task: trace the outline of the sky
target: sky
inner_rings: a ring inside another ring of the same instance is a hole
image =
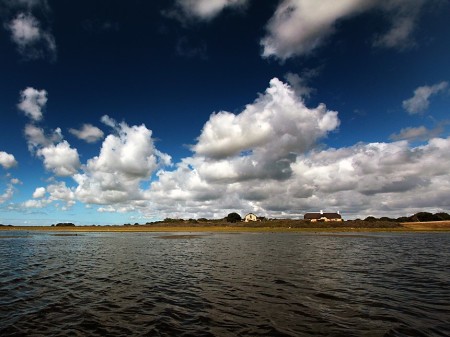
[[[124,0],[0,0],[0,223],[16,225],[48,225],[60,222],[98,225],[151,222],[168,218],[222,218],[231,212],[252,213],[270,218],[302,218],[305,212],[340,211],[345,219],[379,216],[400,217],[420,212],[450,212],[450,3],[445,0],[177,0],[166,1]]]

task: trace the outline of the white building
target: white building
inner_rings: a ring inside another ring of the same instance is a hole
[[[257,217],[256,215],[252,213],[248,213],[244,218],[244,222],[257,221],[258,221]]]

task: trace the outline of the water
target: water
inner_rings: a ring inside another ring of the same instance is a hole
[[[244,233],[240,234],[206,233],[195,236],[159,233],[88,233],[76,236],[57,236],[47,233],[0,232],[0,336],[312,336],[450,336],[450,233],[432,234],[318,234]]]

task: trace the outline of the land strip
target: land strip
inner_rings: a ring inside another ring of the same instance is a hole
[[[450,221],[428,222],[398,223],[354,222],[343,222],[338,224],[322,223],[314,223],[297,222],[294,220],[288,221],[262,222],[250,224],[246,223],[232,224],[221,223],[207,224],[191,224],[183,222],[166,224],[162,223],[151,225],[111,226],[0,226],[0,231],[40,231],[72,233],[87,232],[229,232],[284,232],[288,233],[297,232],[450,232]]]

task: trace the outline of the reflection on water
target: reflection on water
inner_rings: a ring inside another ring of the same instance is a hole
[[[46,335],[59,336],[103,336],[110,335],[133,336],[147,335],[172,336],[305,336],[313,335],[345,336],[448,336],[450,329],[450,234],[381,234],[359,235],[283,234],[247,234],[169,235],[162,233],[90,233],[69,237],[46,234],[25,234],[16,232],[1,236],[0,244],[0,336]]]

